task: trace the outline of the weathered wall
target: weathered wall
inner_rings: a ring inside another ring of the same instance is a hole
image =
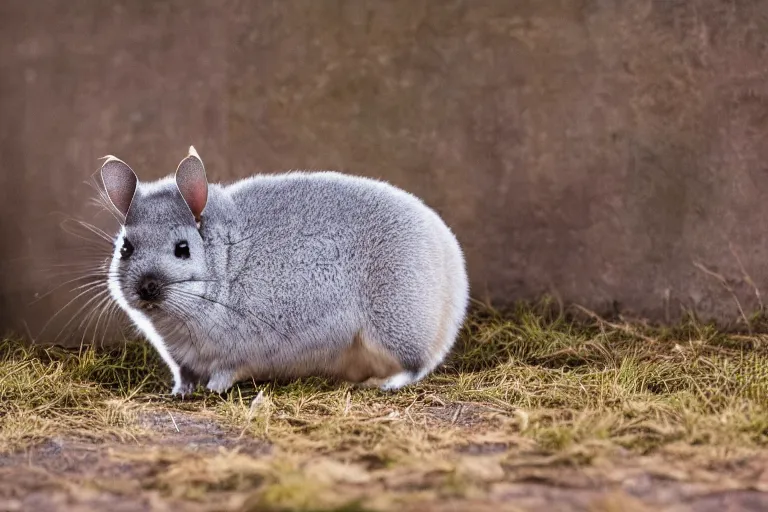
[[[754,308],[757,300],[745,274],[761,289],[768,289],[768,262],[763,241],[768,230],[768,143],[768,2],[704,0],[442,1],[279,1],[33,1],[0,2],[0,176],[2,180],[0,322],[5,327],[36,332],[69,294],[60,291],[29,307],[29,303],[52,286],[50,258],[66,260],[81,241],[62,232],[56,212],[90,219],[85,200],[92,190],[81,183],[99,168],[97,158],[110,152],[127,160],[144,179],[171,173],[191,142],[198,148],[213,179],[235,179],[251,173],[300,168],[329,168],[384,178],[421,196],[442,213],[465,247],[475,297],[500,303],[550,292],[598,310],[616,305],[661,320],[675,318],[683,307],[725,319],[738,315],[733,297],[718,280],[693,266],[696,261],[725,277],[746,309]]]

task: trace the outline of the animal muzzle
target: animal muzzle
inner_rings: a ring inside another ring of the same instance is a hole
[[[162,298],[162,283],[158,276],[152,274],[148,274],[141,277],[137,285],[136,292],[140,301],[151,304],[159,302]]]

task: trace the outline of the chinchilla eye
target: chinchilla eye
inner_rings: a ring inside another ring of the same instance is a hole
[[[189,246],[187,241],[181,241],[176,244],[175,249],[175,257],[183,259],[188,259],[190,256]]]
[[[121,259],[127,259],[133,254],[134,248],[132,244],[126,239],[124,239],[123,244],[120,250]]]

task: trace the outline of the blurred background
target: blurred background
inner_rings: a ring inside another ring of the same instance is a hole
[[[443,216],[465,248],[474,298],[500,305],[547,294],[602,312],[620,311],[668,323],[687,311],[728,322],[760,307],[760,292],[768,283],[768,260],[764,240],[768,230],[768,3],[760,0],[576,0],[566,1],[420,0],[144,1],[0,1],[0,281],[0,327],[43,340],[42,327],[73,295],[67,286],[44,296],[63,280],[57,264],[77,262],[84,241],[62,229],[61,221],[72,216],[102,225],[88,201],[94,190],[84,183],[99,169],[101,155],[113,154],[127,161],[144,181],[171,174],[191,143],[198,149],[212,181],[232,181],[254,173],[298,169],[331,169],[385,179],[423,198]],[[45,330],[54,335],[74,312],[61,314]]]

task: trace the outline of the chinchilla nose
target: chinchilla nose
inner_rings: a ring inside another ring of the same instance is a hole
[[[150,302],[153,301],[157,301],[160,297],[161,286],[159,281],[155,275],[145,275],[140,279],[137,289],[138,296],[141,300]]]

